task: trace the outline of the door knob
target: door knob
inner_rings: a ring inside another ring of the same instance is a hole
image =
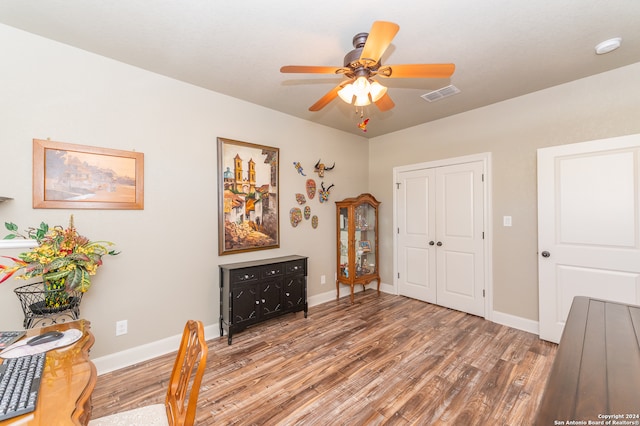
[[[541,253],[542,257],[548,258],[549,256],[550,258],[550,253],[548,251],[544,251]]]
[[[429,245],[432,246],[436,243],[433,241],[429,241]]]
[[[438,241],[436,245],[438,246],[442,246],[444,244],[440,241]]]

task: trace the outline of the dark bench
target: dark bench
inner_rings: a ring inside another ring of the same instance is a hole
[[[604,424],[640,424],[640,306],[636,306],[584,297],[575,297],[566,323],[556,356],[537,415],[535,425]],[[571,423],[581,420],[586,423]],[[607,422],[609,420],[623,423]]]

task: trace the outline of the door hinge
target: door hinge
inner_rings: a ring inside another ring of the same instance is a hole
[[[401,183],[399,182],[397,182],[396,185],[397,189],[399,189]]]
[[[399,279],[400,278],[400,274],[398,272],[397,274],[397,278]]]
[[[483,298],[487,296],[485,296],[485,291],[483,288]]]
[[[482,233],[482,239],[486,238],[485,237],[485,233],[483,231]]]
[[[482,178],[482,182],[484,182],[484,174],[481,175]]]
[[[397,229],[397,234],[399,234],[399,226]]]

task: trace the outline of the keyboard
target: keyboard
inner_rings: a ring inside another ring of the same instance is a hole
[[[22,337],[27,332],[23,331],[0,331],[0,350],[4,349]]]
[[[36,406],[40,386],[40,382],[44,368],[46,353],[40,353],[5,360],[0,366],[0,421],[34,411]]]

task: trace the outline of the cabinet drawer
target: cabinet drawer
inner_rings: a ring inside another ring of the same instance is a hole
[[[283,264],[278,263],[276,264],[268,265],[262,268],[261,273],[261,277],[263,278],[267,278],[279,276],[283,275]]]
[[[234,270],[230,272],[230,284],[235,284],[256,281],[259,277],[259,268],[252,268],[250,269],[242,269]]]
[[[288,274],[297,274],[304,273],[305,271],[305,264],[304,260],[300,260],[300,261],[289,262],[285,264],[285,273]]]

